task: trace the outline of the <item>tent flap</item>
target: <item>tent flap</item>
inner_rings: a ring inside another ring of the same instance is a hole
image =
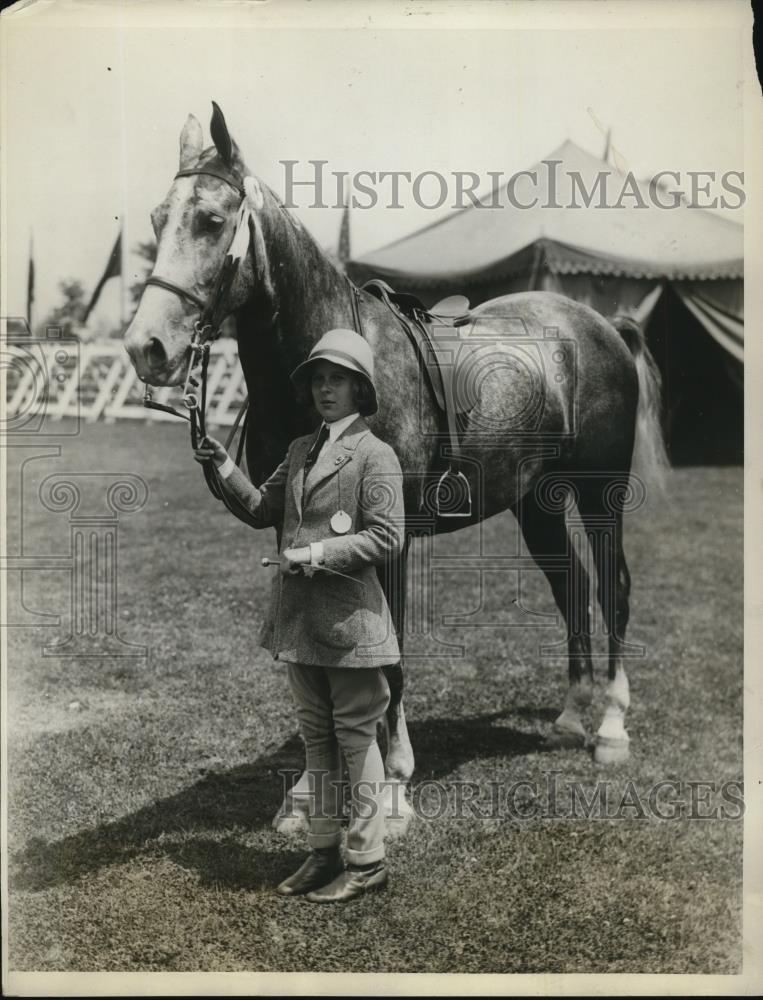
[[[717,282],[710,286],[693,282],[676,282],[674,287],[681,300],[710,335],[730,354],[741,364],[744,359],[744,349],[743,317],[740,307],[741,282]]]

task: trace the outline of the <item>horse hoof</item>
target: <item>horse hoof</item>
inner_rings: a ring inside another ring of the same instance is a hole
[[[549,735],[544,740],[546,747],[550,749],[581,749],[585,746],[586,740],[585,732],[576,730],[559,728],[555,726]]]
[[[302,814],[296,813],[285,815],[279,812],[274,818],[272,822],[272,827],[277,831],[282,834],[293,837],[300,836],[309,830],[309,824],[306,816]]]
[[[629,758],[629,741],[621,739],[614,739],[603,737],[597,737],[594,753],[594,759],[597,764],[608,765],[624,762]]]

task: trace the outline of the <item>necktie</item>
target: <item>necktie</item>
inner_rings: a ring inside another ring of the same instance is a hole
[[[305,478],[310,470],[315,463],[324,444],[329,439],[329,430],[328,425],[324,423],[321,428],[320,432],[317,439],[310,449],[305,459],[304,472]]]

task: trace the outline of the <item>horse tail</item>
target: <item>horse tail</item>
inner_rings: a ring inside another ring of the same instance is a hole
[[[609,320],[625,342],[634,359],[638,380],[639,393],[633,456],[631,466],[634,473],[661,492],[665,492],[665,477],[670,465],[665,446],[661,423],[662,401],[662,380],[658,366],[647,346],[642,326],[630,317],[618,316]]]

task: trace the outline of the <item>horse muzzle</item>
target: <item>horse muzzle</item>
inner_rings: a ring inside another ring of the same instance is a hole
[[[177,348],[164,337],[140,330],[134,320],[125,334],[124,344],[137,375],[143,381],[155,386],[165,386],[176,385],[183,381],[188,355],[188,339]]]

